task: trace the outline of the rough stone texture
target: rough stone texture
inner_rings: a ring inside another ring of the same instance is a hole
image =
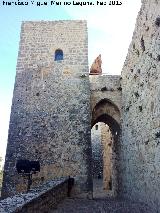
[[[113,146],[112,135],[110,130],[108,126],[108,125],[101,123],[101,138],[103,149],[103,188],[106,190],[111,190],[112,188],[112,150]]]
[[[41,184],[49,179],[66,176],[71,176],[75,178],[75,186],[72,194],[86,193],[90,196],[92,189],[91,142],[91,125],[101,120],[102,116],[106,115],[103,122],[108,124],[113,132],[114,138],[117,142],[119,136],[114,135],[120,130],[121,89],[120,82],[120,76],[89,76],[88,70],[88,51],[86,21],[65,21],[45,22],[24,22],[22,25],[20,47],[18,58],[16,79],[12,107],[4,172],[4,177],[2,193],[3,197],[26,191],[27,183],[25,178],[16,172],[16,160],[21,159],[36,160],[40,161],[41,169],[40,173],[33,175],[33,187]],[[55,56],[54,54],[57,49],[63,50],[63,60],[54,61]],[[118,159],[118,154],[114,151],[115,155]],[[90,108],[92,111],[92,120],[91,118]]]
[[[92,200],[80,199],[66,199],[62,204],[58,205],[58,206],[57,210],[53,210],[48,213],[53,213],[97,213],[149,213],[153,212],[147,205],[140,203],[136,203],[122,200],[114,199],[96,199]]]
[[[122,118],[123,119],[122,126],[121,162],[121,172],[122,176],[121,183],[121,194],[133,200],[146,202],[152,206],[153,210],[152,212],[160,212],[160,1],[156,0],[143,0],[141,9],[139,13],[133,37],[123,69],[122,74],[122,101],[123,105]]]
[[[98,75],[102,74],[102,70],[101,65],[102,64],[101,55],[99,55],[94,61],[90,69],[90,74],[94,75]]]
[[[152,208],[152,212],[160,212],[160,178],[160,123],[159,119],[160,113],[160,79],[159,75],[160,65],[160,0],[145,0],[139,13],[135,30],[127,58],[123,67],[122,76],[88,75],[88,58],[86,21],[24,22],[22,28],[20,48],[17,66],[17,71],[10,124],[2,194],[6,196],[25,190],[26,185],[24,179],[17,176],[15,165],[17,159],[25,158],[31,160],[39,160],[41,165],[41,172],[34,177],[33,185],[40,184],[44,181],[57,177],[71,175],[76,179],[74,193],[92,192],[91,140],[91,129],[97,122],[103,122],[109,126],[113,137],[112,158],[112,183],[114,195],[120,195],[136,201],[142,201],[149,204]],[[64,60],[54,62],[54,53],[57,48],[63,50]],[[122,212],[131,212],[130,209],[122,209]],[[104,208],[98,207],[104,212]]]
[[[93,172],[92,174],[94,179],[98,179],[102,179],[101,184],[101,185],[104,190],[109,190],[111,189],[112,169],[112,135],[110,130],[109,129],[108,125],[105,124],[100,122],[100,123],[95,124],[92,128],[91,132],[92,150],[92,162],[93,168],[92,166]],[[93,192],[95,187],[94,184],[97,182],[94,180],[93,184]]]
[[[101,136],[101,132],[100,123],[98,123],[92,127],[91,133],[92,149],[92,174],[93,178],[97,179],[99,178],[103,178],[103,150]]]
[[[102,122],[108,125],[112,134],[113,139],[112,154],[112,186],[113,194],[115,197],[118,193],[119,172],[121,172],[117,169],[119,168],[119,150],[121,134],[121,96],[122,92],[121,83],[121,77],[119,76],[112,76],[108,75],[98,76],[99,75],[95,76],[90,75],[91,98],[92,120],[91,122],[92,126],[98,122]]]
[[[62,178],[58,180],[50,181],[47,183],[36,189],[32,190],[29,192],[25,194],[19,194],[5,199],[0,202],[0,212],[3,213],[10,213],[14,212],[19,213],[33,213],[37,212],[42,213],[47,212],[51,209],[56,208],[57,204],[65,198],[68,194],[68,179]]]
[[[90,165],[91,148],[90,107],[90,95],[88,65],[88,51],[87,30],[86,21],[42,21],[40,22],[22,22],[21,37],[17,66],[16,80],[14,90],[10,121],[8,141],[5,163],[2,196],[9,196],[26,190],[26,184],[24,178],[18,175],[15,167],[17,159],[21,159],[36,160],[40,161],[41,169],[40,173],[33,176],[33,187],[50,179],[66,176],[70,175],[75,178],[75,186],[74,193],[84,192],[89,193],[92,188]],[[54,54],[57,49],[62,49],[64,59],[59,61],[54,61]]]
[[[90,75],[89,78],[90,82],[91,96],[91,104],[92,112],[97,103],[104,99],[108,100],[112,103],[117,106],[120,111],[121,109],[122,104],[121,101],[121,94],[122,90],[121,85],[121,76],[115,75],[116,76],[108,75],[104,75],[98,76]],[[116,121],[120,123],[120,119]]]

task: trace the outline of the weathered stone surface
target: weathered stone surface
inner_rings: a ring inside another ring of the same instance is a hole
[[[6,196],[13,195],[18,192],[26,191],[26,183],[23,177],[17,174],[15,165],[18,159],[39,160],[41,168],[41,172],[33,176],[33,187],[53,178],[69,176],[75,177],[76,185],[74,193],[84,192],[88,193],[91,189],[89,184],[91,174],[90,169],[90,125],[91,121],[90,116],[90,95],[88,65],[88,52],[87,29],[86,21],[42,21],[38,22],[24,22],[22,25],[20,47],[17,65],[17,70],[10,122],[8,141],[4,171],[4,179],[2,192],[2,196]],[[63,60],[54,61],[56,49],[61,49],[63,52]]]
[[[112,179],[115,195],[120,195],[132,200],[145,202],[152,206],[152,212],[159,212],[160,206],[160,178],[160,159],[159,155],[160,149],[160,79],[159,75],[160,65],[160,2],[156,0],[143,0],[141,10],[138,15],[136,27],[126,60],[123,67],[122,76],[89,75],[88,68],[88,56],[87,29],[85,21],[29,22],[23,22],[22,27],[20,48],[17,65],[17,70],[9,131],[8,142],[4,172],[4,178],[2,196],[12,195],[26,190],[26,180],[17,174],[15,167],[17,159],[39,160],[41,165],[41,172],[33,177],[33,187],[53,178],[71,175],[75,178],[74,196],[80,193],[90,195],[92,191],[92,168],[91,145],[91,127],[98,122],[103,122],[108,125],[112,133],[113,139],[112,158],[113,156]],[[55,61],[54,53],[58,49],[63,50],[63,60]],[[96,70],[101,74],[101,59]]]
[[[112,155],[112,193],[115,197],[119,192],[118,184],[120,176],[120,171],[118,171],[120,158],[119,157],[119,151],[121,132],[121,96],[122,92],[120,88],[121,88],[121,80],[120,76],[110,76],[106,75],[102,76],[94,76],[90,75],[91,98],[92,120],[91,124],[93,125],[99,122],[102,122],[108,125],[112,133],[113,138]]]
[[[18,194],[12,197],[7,198],[1,201],[0,202],[0,212],[3,213],[14,213],[12,212],[21,213],[31,213],[40,212],[38,213],[48,212],[51,208],[55,208],[59,202],[63,200],[68,194],[68,178],[62,178],[53,181],[49,181],[43,185],[33,190],[31,190],[27,193],[22,194]]]
[[[94,61],[90,69],[90,74],[94,75],[98,75],[102,74],[102,70],[101,65],[102,64],[101,55],[99,55]]]
[[[66,199],[63,203],[58,206],[57,210],[53,210],[48,213],[53,213],[97,213],[142,213],[149,213],[153,212],[151,208],[150,208],[146,205],[142,203],[140,203],[130,202],[126,200],[114,199],[96,199],[92,200],[80,199]]]
[[[123,105],[122,118],[122,131],[121,156],[121,166],[120,170],[122,175],[121,184],[122,182],[121,193],[125,196],[133,200],[137,200],[145,202],[149,204],[153,207],[153,212],[160,212],[160,154],[160,139],[159,135],[160,129],[160,65],[159,57],[160,53],[160,29],[159,25],[160,5],[160,1],[152,0],[143,0],[141,9],[139,13],[132,41],[130,45],[128,55],[124,64],[122,75],[122,101]]]
[[[103,146],[103,178],[103,188],[106,190],[112,190],[112,168],[113,170],[112,163],[113,158],[112,155],[113,143],[112,139],[112,135],[110,130],[108,126],[102,123],[101,126],[101,138]]]
[[[112,189],[111,185],[112,179],[112,135],[110,130],[109,129],[108,125],[105,124],[101,122],[99,122],[92,127],[91,133],[92,149],[92,153],[93,177],[95,179],[101,180],[101,188],[107,192],[107,191]],[[94,183],[96,183],[96,181],[94,181],[93,184],[93,191],[95,191],[95,188]]]
[[[91,96],[91,104],[92,112],[97,103],[104,99],[109,100],[116,105],[119,109],[121,112],[121,105],[122,107],[121,98],[122,91],[121,86],[121,76],[117,75],[105,75],[97,76],[99,75],[93,76],[95,75],[90,75],[89,78],[90,82]]]
[[[94,179],[102,179],[103,177],[103,149],[101,141],[101,132],[100,123],[98,123],[92,127],[91,133],[92,149],[92,158],[93,172],[92,174]]]

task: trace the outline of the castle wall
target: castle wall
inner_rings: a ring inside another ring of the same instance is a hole
[[[160,32],[160,3],[156,0],[145,0],[137,19],[137,23],[129,50],[122,72],[122,76],[88,76],[88,56],[87,27],[85,21],[26,22],[22,24],[20,47],[17,64],[17,70],[13,98],[4,173],[2,196],[9,196],[26,190],[27,186],[26,179],[16,173],[16,163],[18,159],[36,160],[40,162],[41,168],[40,173],[33,175],[33,186],[41,184],[49,179],[60,177],[71,176],[75,178],[74,194],[85,193],[90,194],[92,190],[91,145],[91,110],[92,112],[92,126],[97,122],[103,122],[109,125],[112,133],[114,145],[112,152],[112,159],[114,155],[112,176],[116,179],[116,189],[120,195],[136,201],[143,201],[153,206],[153,212],[160,209],[159,190],[160,182],[159,178],[160,172],[160,123],[159,119],[160,113],[160,79],[159,75],[160,65],[160,42],[159,38]],[[54,61],[54,54],[57,49],[63,49],[64,59],[59,61]]]
[[[75,177],[75,184],[74,193],[77,194],[81,192],[89,193],[92,187],[91,178],[90,165],[91,147],[90,143],[91,139],[90,108],[90,93],[88,71],[88,50],[87,27],[85,21],[43,21],[39,22],[25,22],[22,24],[20,45],[17,66],[16,80],[14,90],[9,130],[8,143],[4,171],[4,179],[2,192],[2,196],[9,196],[22,191],[26,191],[26,181],[16,173],[16,162],[18,159],[39,160],[41,167],[41,172],[33,176],[33,186],[54,178],[59,177],[70,176]],[[56,61],[54,59],[55,50],[60,48],[63,52],[65,59]]]
[[[90,75],[89,78],[90,82],[91,94],[91,106],[92,110],[93,110],[97,103],[103,99],[106,99],[112,102],[113,103],[121,110],[121,76],[115,75]]]
[[[101,129],[101,123],[98,123],[92,127],[91,132],[92,151],[92,168],[93,166],[92,170],[93,172],[92,174],[93,178],[97,179],[99,178],[103,178],[103,148],[102,144]]]
[[[160,171],[160,103],[160,35],[160,1],[154,0],[143,0],[141,9],[139,13],[133,37],[125,63],[122,72],[122,101],[123,105],[122,118],[122,133],[121,156],[121,172],[122,176],[121,183],[121,193],[125,196],[133,200],[143,201],[149,204],[153,207],[153,213],[154,209],[159,210],[160,208],[160,177],[159,179]]]
[[[120,147],[121,131],[121,113],[122,99],[121,76],[101,75],[90,75],[89,77],[90,81],[91,93],[91,101],[92,119],[92,123],[91,121],[92,126],[98,122],[102,122],[108,125],[112,134],[113,140],[112,151],[111,155],[112,163],[111,167],[112,175],[112,192],[115,197],[118,193],[118,183],[120,179],[121,172],[119,169],[120,156],[119,151]],[[105,169],[104,180],[107,179],[104,182],[105,188],[108,188],[108,178],[105,177],[108,171],[108,173],[110,173],[110,169],[107,171]],[[104,155],[105,164],[107,167],[108,161],[107,157],[110,155],[106,154],[106,160]],[[106,143],[105,150],[107,153],[110,151],[109,150]]]
[[[112,158],[112,148],[113,144],[111,131],[110,130],[108,126],[103,123],[101,125],[101,139],[103,146],[103,168],[104,166],[103,173],[103,185],[105,190],[111,190],[112,174],[113,165]]]

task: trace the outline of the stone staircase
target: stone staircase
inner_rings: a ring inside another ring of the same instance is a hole
[[[148,206],[144,204],[131,202],[118,199],[108,198],[99,198],[91,200],[87,199],[81,199],[75,198],[77,199],[70,198],[68,198],[58,205],[56,209],[50,211],[49,213],[153,213],[153,212]]]

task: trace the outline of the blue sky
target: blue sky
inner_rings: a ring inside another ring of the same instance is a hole
[[[19,44],[21,22],[27,20],[55,20],[78,19],[87,20],[88,24],[89,58],[89,65],[100,53],[102,56],[102,68],[104,73],[111,74],[120,74],[132,36],[137,15],[141,4],[141,0],[122,0],[122,6],[108,6],[110,5],[102,6],[50,6],[50,0],[44,0],[48,2],[48,6],[42,6],[38,7],[34,5],[26,6],[3,6],[1,0],[0,5],[0,71],[0,154],[4,159],[7,140],[9,121],[10,111],[16,70],[16,66]],[[104,1],[100,0],[104,2],[109,2],[109,0]],[[17,2],[19,0],[13,0]],[[44,2],[42,0],[38,1]]]

